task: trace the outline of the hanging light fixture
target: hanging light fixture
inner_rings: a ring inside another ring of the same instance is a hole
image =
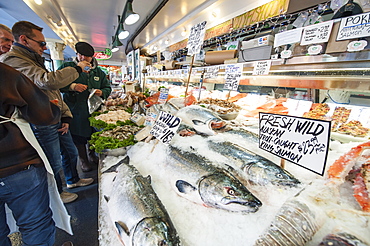
[[[112,42],[113,40],[112,46],[112,50],[110,51],[115,52],[119,50],[119,46],[122,46],[123,45],[120,41],[117,35],[116,35],[112,37]]]
[[[125,30],[121,19],[119,15],[118,17],[119,22],[118,27],[118,29],[117,34],[118,32],[118,37],[121,41],[122,40],[128,37],[129,36],[129,32],[126,30]]]
[[[126,3],[124,14],[123,17],[124,15],[125,24],[130,25],[134,24],[135,23],[139,20],[140,17],[139,14],[135,13],[133,10],[132,4],[133,0],[128,0]]]

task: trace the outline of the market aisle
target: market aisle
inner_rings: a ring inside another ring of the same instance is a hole
[[[98,179],[97,168],[87,173],[83,173],[80,169],[78,164],[78,171],[81,178],[85,178],[89,177],[94,178],[94,183],[86,187],[79,187],[72,189],[67,190],[74,193],[76,193],[79,195],[78,199],[71,203],[65,205],[71,217],[71,222],[74,235],[72,236],[65,232],[57,228],[55,246],[61,246],[64,242],[68,241],[72,241],[75,246],[98,246],[98,199],[98,185],[97,181]]]

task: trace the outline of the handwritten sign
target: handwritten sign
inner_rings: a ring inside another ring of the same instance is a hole
[[[210,67],[206,67],[205,71],[204,78],[207,79],[217,78],[219,70],[219,66],[208,66]]]
[[[325,168],[329,145],[331,122],[298,117],[265,113],[259,113],[259,147],[279,157],[294,163],[322,176],[323,176]]]
[[[336,41],[344,40],[358,38],[370,36],[370,13],[368,12],[369,13],[365,13],[347,17],[341,19],[340,25],[337,36]]]
[[[252,74],[255,75],[268,75],[270,70],[271,64],[271,60],[266,60],[262,61],[255,61],[254,65],[254,69]]]
[[[187,55],[191,55],[198,54],[200,51],[202,47],[205,33],[206,29],[205,28],[207,22],[205,21],[201,23],[199,23],[191,28],[190,33],[188,40],[187,47],[188,50]]]
[[[304,28],[302,37],[300,45],[306,45],[310,44],[328,42],[331,32],[333,24],[333,19],[329,21],[324,22],[317,24],[308,26]]]
[[[158,99],[158,103],[160,104],[164,104],[166,101],[168,97],[168,95],[169,89],[167,88],[160,88],[160,94]]]
[[[151,134],[163,143],[167,145],[170,143],[178,128],[181,122],[181,119],[175,116],[165,112],[161,111],[159,116],[151,130],[150,133]]]
[[[275,35],[274,43],[274,47],[277,47],[289,44],[297,43],[300,42],[303,28],[296,28],[298,29],[293,29],[291,30],[282,32]]]
[[[225,65],[225,80],[224,89],[227,90],[237,90],[240,80],[242,72],[242,65],[238,64],[229,64]]]

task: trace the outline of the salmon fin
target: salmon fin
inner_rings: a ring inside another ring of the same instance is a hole
[[[109,202],[110,198],[111,197],[109,197],[105,195],[104,194],[104,198],[106,202]]]
[[[120,221],[116,221],[114,222],[117,230],[120,236],[122,236],[123,232],[124,233],[128,236],[129,236],[129,230],[126,224]]]
[[[181,193],[187,194],[197,190],[196,188],[187,182],[183,180],[177,180],[176,182],[176,186],[177,190]]]

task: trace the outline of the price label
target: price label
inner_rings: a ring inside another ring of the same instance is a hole
[[[259,148],[267,151],[275,155],[298,165],[322,176],[324,175],[328,151],[331,125],[331,121],[326,121],[283,115],[264,113],[259,113]]]
[[[360,14],[351,16],[344,18],[341,19],[341,21],[337,36],[337,41],[351,39],[357,38],[366,37],[370,36],[370,13],[368,12],[369,13]]]
[[[242,65],[238,64],[227,64],[225,67],[225,80],[224,89],[227,90],[237,90],[240,80],[242,72]]]
[[[178,128],[181,122],[181,119],[171,114],[161,111],[159,116],[152,128],[150,132],[150,134],[151,134],[163,143],[167,145],[170,143]]]
[[[304,28],[302,37],[300,45],[306,45],[311,44],[328,42],[331,32],[333,24],[333,20],[325,22],[324,22],[317,24],[308,26]]]
[[[190,33],[188,40],[187,47],[188,50],[187,55],[191,55],[198,54],[200,51],[202,47],[205,33],[205,27],[207,23],[205,20],[204,22],[200,23],[199,23],[191,28]]]
[[[266,60],[262,61],[255,61],[254,65],[254,69],[252,74],[255,75],[268,75],[270,70],[271,64],[271,60]]]

